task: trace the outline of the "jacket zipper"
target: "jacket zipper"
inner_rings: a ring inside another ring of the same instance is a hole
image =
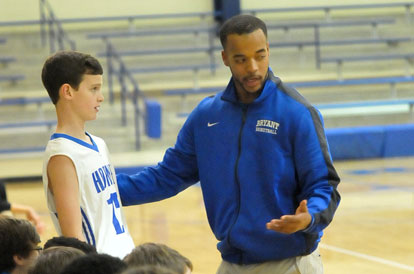
[[[239,133],[238,138],[238,153],[235,165],[235,180],[238,187],[238,204],[236,216],[231,226],[230,227],[228,234],[228,243],[230,244],[231,240],[230,239],[231,232],[238,218],[240,211],[240,204],[241,196],[240,183],[238,173],[238,167],[241,151],[241,146],[242,132],[246,121],[248,105],[242,105],[242,122]],[[241,256],[241,260],[240,260],[242,263],[242,253]]]

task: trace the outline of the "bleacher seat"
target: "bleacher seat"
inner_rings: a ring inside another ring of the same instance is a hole
[[[6,75],[0,74],[0,82],[12,82],[10,83],[14,84],[18,81],[24,80],[25,78],[25,76],[21,74],[10,75]]]

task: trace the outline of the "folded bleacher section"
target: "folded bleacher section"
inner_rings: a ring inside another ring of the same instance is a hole
[[[22,151],[27,143],[27,151],[40,150],[53,126],[53,110],[39,82],[39,70],[46,56],[57,49],[76,47],[99,57],[105,67],[105,77],[108,90],[106,112],[92,125],[92,131],[106,139],[111,151],[119,152],[137,149],[163,148],[172,145],[185,117],[201,98],[222,90],[231,75],[221,60],[221,48],[217,35],[219,26],[214,20],[213,12],[115,16],[82,18],[64,18],[59,14],[50,13],[53,8],[48,5],[49,14],[45,9],[37,24],[42,27],[42,33],[31,32],[28,37],[5,31],[8,36],[3,38],[2,29],[25,23],[21,22],[0,22],[0,48],[7,47],[10,55],[0,56],[0,65],[4,61],[0,73],[0,110],[3,118],[8,113],[31,113],[18,115],[9,114],[7,119],[1,119],[0,130],[0,152],[7,153]],[[398,156],[405,156],[411,153],[411,147],[408,141],[412,137],[414,86],[414,17],[413,12],[414,2],[388,2],[390,3],[294,7],[271,9],[242,10],[243,13],[256,14],[268,24],[272,68],[284,81],[296,88],[316,106],[320,109],[325,118],[328,139],[334,159],[344,159]],[[15,45],[32,38],[35,45],[32,50]],[[34,136],[36,131],[43,134],[29,142],[26,137],[18,137],[17,131]],[[113,28],[98,28],[95,22],[116,22]],[[6,72],[14,63],[24,74]],[[29,88],[40,92],[25,94],[24,90]],[[56,27],[47,29],[47,23],[55,22]],[[157,20],[169,18],[168,24],[162,24]],[[80,22],[81,28],[67,27]],[[148,23],[141,27],[140,20],[144,20]],[[11,140],[16,140],[15,151]]]

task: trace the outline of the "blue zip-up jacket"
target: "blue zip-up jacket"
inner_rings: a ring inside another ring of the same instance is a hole
[[[191,185],[200,181],[210,227],[219,241],[218,248],[224,260],[239,264],[251,264],[309,254],[316,249],[322,235],[322,231],[331,221],[340,200],[340,196],[336,189],[339,182],[339,178],[333,166],[324,131],[321,115],[296,90],[285,85],[269,71],[268,77],[261,95],[248,106],[238,102],[234,85],[232,79],[224,91],[214,96],[206,98],[193,110],[179,133],[175,147],[166,151],[163,161],[154,167],[132,176],[121,174],[117,176],[119,189],[123,205],[139,204],[163,199],[174,195]],[[294,214],[300,201],[308,199],[308,208],[312,218],[311,224],[305,230],[288,235],[266,229],[266,223],[283,215]]]

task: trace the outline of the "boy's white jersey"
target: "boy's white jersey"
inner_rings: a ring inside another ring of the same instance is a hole
[[[106,144],[101,138],[88,134],[93,144],[91,145],[81,140],[65,134],[56,133],[51,136],[46,148],[43,169],[43,181],[44,189],[47,199],[47,203],[53,222],[58,234],[62,235],[57,215],[54,197],[48,187],[48,183],[47,168],[50,158],[57,155],[63,155],[71,159],[76,170],[79,187],[79,195],[80,209],[82,217],[82,229],[84,237],[88,243],[94,245],[99,253],[104,253],[121,258],[130,253],[135,246],[126,224],[118,189],[114,168],[111,164],[109,159],[109,155]]]

